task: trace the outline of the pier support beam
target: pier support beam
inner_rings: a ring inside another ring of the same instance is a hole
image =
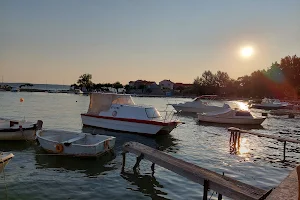
[[[141,153],[136,159],[136,162],[133,168],[135,171],[137,168],[137,166],[138,168],[141,161],[144,157],[144,154]]]
[[[204,184],[203,195],[203,200],[207,200],[207,196],[209,187],[209,183],[208,180],[204,180]]]
[[[286,153],[286,141],[284,141],[284,148],[283,157],[283,161],[285,161]]]

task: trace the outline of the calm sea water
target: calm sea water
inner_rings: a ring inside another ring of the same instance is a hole
[[[287,144],[287,162],[282,162],[283,144],[277,141],[250,136],[242,136],[242,146],[239,155],[232,155],[229,151],[229,134],[226,126],[207,124],[199,124],[193,116],[173,116],[186,123],[173,130],[171,134],[153,138],[144,137],[132,134],[113,132],[99,129],[83,128],[79,114],[86,111],[89,103],[89,97],[69,94],[33,93],[22,93],[0,92],[0,103],[1,117],[9,117],[34,121],[40,119],[44,120],[44,129],[60,129],[84,132],[96,132],[96,133],[116,136],[117,140],[114,154],[108,154],[97,159],[85,159],[57,156],[46,154],[36,143],[20,142],[6,142],[0,141],[0,151],[11,151],[15,156],[5,169],[5,174],[0,174],[0,199],[114,199],[199,199],[202,195],[202,186],[163,168],[156,166],[154,176],[151,175],[151,163],[145,160],[141,162],[140,169],[136,172],[132,171],[135,161],[135,155],[127,154],[125,173],[121,173],[122,155],[122,145],[128,141],[136,141],[161,150],[176,157],[196,164],[200,166],[226,175],[247,183],[267,190],[278,185],[298,163],[300,146]],[[278,135],[285,137],[300,138],[300,131],[299,118],[291,119],[284,117],[269,116],[262,126],[248,128],[254,131],[262,133]],[[168,103],[188,101],[190,99],[160,98],[133,98],[137,104],[153,105],[161,111],[166,109]],[[244,106],[243,102],[229,102],[233,106]],[[217,199],[216,194],[212,194],[212,199]],[[259,115],[258,110],[253,110],[254,114]],[[24,98],[24,102],[20,103],[19,98]]]

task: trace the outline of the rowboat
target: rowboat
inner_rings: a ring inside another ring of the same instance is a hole
[[[21,121],[6,119],[1,118],[3,119],[0,119],[0,140],[35,140],[35,134],[37,130],[42,128],[43,121],[39,120],[36,122]]]
[[[57,154],[73,156],[84,157],[95,157],[105,153],[113,149],[114,147],[116,138],[111,136],[99,135],[95,135],[84,133],[73,132],[60,130],[38,130],[36,134],[38,142],[39,142],[41,147],[48,152]]]
[[[8,163],[14,156],[12,153],[6,152],[0,152],[0,172],[2,172],[5,167]]]
[[[151,106],[137,105],[135,104],[130,95],[125,94],[105,93],[92,93],[90,96],[90,101],[89,108],[87,113],[81,113],[82,125],[96,127],[107,129],[141,134],[148,135],[155,135],[163,133],[169,133],[181,123],[176,120],[170,120],[162,117],[159,112],[156,108]]]
[[[253,116],[249,111],[235,110],[230,108],[222,111],[218,111],[206,113],[198,113],[198,119],[199,121],[216,123],[225,124],[230,124],[249,125],[260,125],[265,119],[265,118]]]

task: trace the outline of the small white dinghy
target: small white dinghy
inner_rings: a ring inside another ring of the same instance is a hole
[[[42,148],[49,152],[54,153],[65,155],[75,156],[90,157],[95,157],[100,155],[114,148],[115,144],[115,137],[102,135],[95,135],[84,133],[71,132],[67,131],[57,130],[39,130],[36,134],[38,140]]]
[[[0,152],[0,173],[2,172],[5,167],[8,163],[14,156],[12,153],[6,152]]]
[[[265,118],[253,116],[249,111],[238,110],[234,110],[230,108],[229,109],[225,109],[221,111],[218,111],[206,113],[198,113],[198,119],[199,121],[216,123],[225,124],[230,124],[249,125],[260,125],[265,119]]]
[[[36,137],[35,134],[37,130],[42,128],[43,121],[39,120],[36,122],[20,121],[8,119],[5,119],[1,118],[0,121],[0,140],[35,140]]]

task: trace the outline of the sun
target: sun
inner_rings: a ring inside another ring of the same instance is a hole
[[[245,47],[241,48],[241,49],[240,53],[242,57],[247,58],[252,56],[254,52],[253,48],[250,46]]]

